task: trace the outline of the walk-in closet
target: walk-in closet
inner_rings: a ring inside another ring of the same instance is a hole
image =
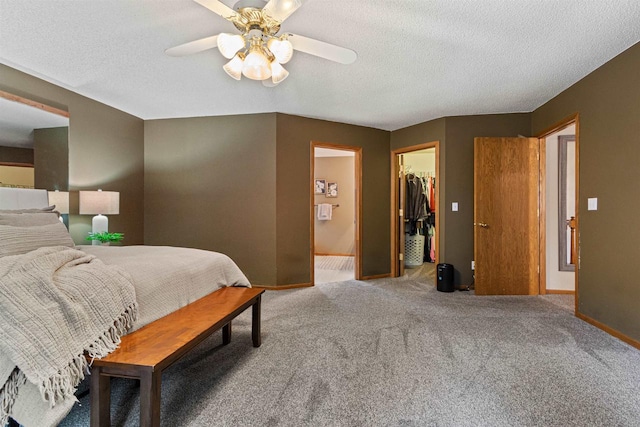
[[[431,147],[401,154],[403,176],[399,193],[404,195],[401,208],[403,212],[404,234],[404,267],[412,269],[431,270],[437,261],[436,224],[437,200],[436,147]]]

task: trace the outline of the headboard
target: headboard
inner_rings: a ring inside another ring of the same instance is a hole
[[[5,187],[0,187],[0,209],[20,209],[43,208],[48,206],[48,191],[39,189],[29,189]]]

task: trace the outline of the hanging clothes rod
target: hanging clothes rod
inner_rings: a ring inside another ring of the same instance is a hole
[[[332,204],[332,207],[336,208],[340,206],[339,204]],[[318,204],[314,204],[315,207],[319,206]]]

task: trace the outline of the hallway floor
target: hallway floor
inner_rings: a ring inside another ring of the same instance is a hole
[[[316,284],[338,282],[353,280],[355,277],[355,273],[354,256],[315,256],[315,268],[314,275]]]

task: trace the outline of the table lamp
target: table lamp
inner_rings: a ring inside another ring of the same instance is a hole
[[[79,215],[90,214],[95,215],[92,220],[92,233],[97,233],[108,232],[108,219],[105,215],[119,214],[119,192],[107,191],[103,191],[99,189],[98,191],[79,191]],[[100,243],[94,240],[95,245]]]
[[[49,191],[48,194],[49,205],[55,205],[55,210],[62,214],[69,214],[69,194],[68,192],[56,190],[57,191]],[[62,216],[60,216],[60,221],[64,223]]]

